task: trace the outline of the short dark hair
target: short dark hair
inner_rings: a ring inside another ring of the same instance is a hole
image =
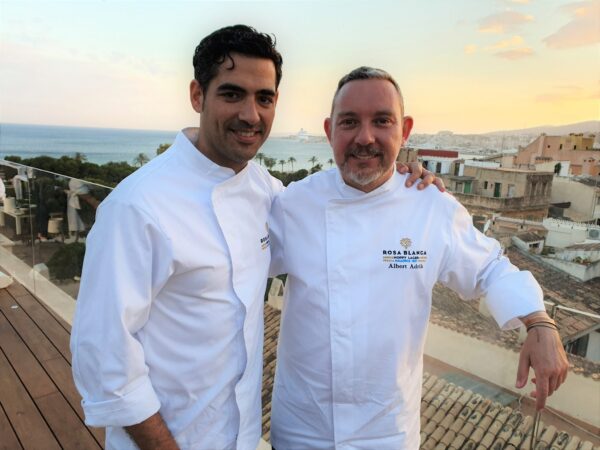
[[[219,66],[229,57],[233,69],[234,65],[231,53],[237,53],[247,56],[269,59],[274,62],[276,73],[276,87],[278,87],[282,76],[282,55],[275,49],[276,40],[267,34],[257,32],[254,28],[244,25],[234,25],[219,29],[204,38],[196,47],[193,58],[194,77],[205,92],[210,82],[216,75]]]
[[[352,81],[361,80],[378,79],[388,81],[395,87],[399,95],[400,103],[402,114],[404,114],[404,105],[403,96],[399,86],[393,77],[386,71],[381,69],[366,66],[362,66],[353,70],[344,76],[339,80],[337,88],[332,101],[332,114],[333,112],[334,104],[339,92],[344,85]]]

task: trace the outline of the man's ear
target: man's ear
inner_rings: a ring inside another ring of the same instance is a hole
[[[413,127],[414,122],[412,117],[410,116],[405,116],[403,120],[403,128],[402,132],[403,136],[403,143],[407,141],[409,137],[411,131]]]
[[[332,129],[331,117],[330,119],[329,117],[324,120],[324,130],[328,139],[328,140],[331,144],[331,127]]]
[[[201,113],[203,109],[203,101],[204,103],[203,91],[198,81],[194,79],[190,83],[189,91],[190,93],[190,101],[193,108],[197,113]]]

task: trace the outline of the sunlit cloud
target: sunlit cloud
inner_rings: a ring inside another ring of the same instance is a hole
[[[512,31],[516,29],[520,26],[534,20],[533,16],[524,14],[514,11],[506,11],[497,13],[487,16],[479,21],[479,27],[478,31],[484,33],[490,33],[499,34]]]
[[[525,40],[520,36],[516,35],[509,39],[502,40],[486,48],[488,50],[493,51],[505,49],[513,47],[519,47],[523,45]]]
[[[596,44],[600,42],[600,0],[592,0],[588,1],[576,2],[564,6],[561,10],[571,15],[571,20],[557,31],[543,39],[547,46],[553,49],[565,49]]]
[[[515,35],[508,39],[504,39],[484,48],[485,51],[491,53],[497,57],[509,60],[517,60],[531,56],[533,56],[534,52],[533,49],[527,46],[524,39],[520,35]]]
[[[534,52],[531,48],[527,47],[521,48],[495,53],[494,55],[498,57],[510,60],[517,60],[528,57],[533,56]]]
[[[464,47],[464,53],[468,55],[470,54],[474,54],[476,53],[478,48],[477,45],[473,44],[469,44]]]
[[[530,0],[504,0],[505,3],[514,4],[529,4],[530,2]]]

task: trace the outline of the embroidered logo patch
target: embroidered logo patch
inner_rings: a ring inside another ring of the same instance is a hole
[[[427,260],[427,250],[411,249],[412,245],[412,240],[409,238],[402,238],[399,243],[404,249],[385,249],[382,251],[383,255],[383,261],[389,269],[422,269]]]
[[[268,247],[270,246],[270,240],[268,224],[266,223],[265,222],[265,227],[267,234],[263,237],[260,240],[261,249],[264,250]]]

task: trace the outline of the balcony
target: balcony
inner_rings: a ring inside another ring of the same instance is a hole
[[[94,222],[95,205],[110,193],[110,188],[1,161],[0,170],[8,180],[21,173],[20,199],[9,185],[9,195],[16,199],[0,225],[0,269],[17,280],[9,288],[0,290],[0,403],[0,443],[12,448],[97,448],[103,445],[103,431],[85,427],[77,393],[71,380],[68,338],[78,289],[86,233]],[[441,286],[436,285],[424,362],[425,370],[421,407],[421,449],[527,448],[532,429],[533,403],[527,396],[532,385],[520,391],[514,388],[522,331],[502,332],[487,315],[484,302],[465,302]],[[573,353],[569,357],[572,366],[567,381],[548,402],[540,427],[541,448],[588,450],[600,446],[600,359],[595,357],[600,325],[600,278],[582,283],[541,264],[522,253],[510,248],[509,257],[521,269],[530,270],[542,284],[549,313],[555,316],[561,330],[564,345]],[[265,307],[265,332],[263,398],[263,439],[269,441],[270,409],[280,312],[270,305],[281,301],[282,283],[275,280],[271,285],[269,302]],[[516,202],[521,199],[488,199],[492,201]],[[78,197],[79,207],[72,200],[74,195]],[[269,448],[264,441],[261,448]]]

